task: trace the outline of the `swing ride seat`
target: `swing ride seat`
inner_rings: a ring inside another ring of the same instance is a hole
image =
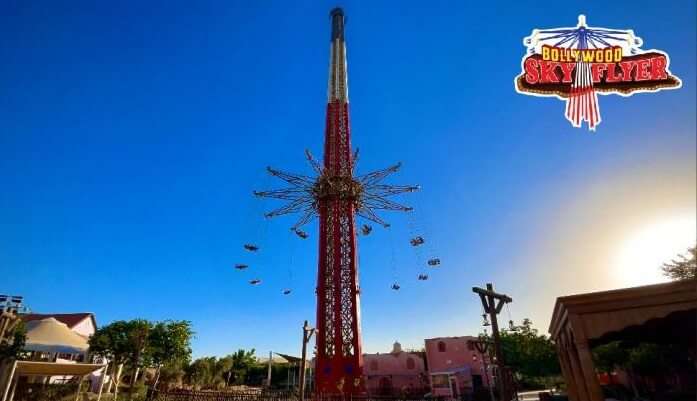
[[[244,244],[244,248],[249,251],[255,252],[259,250],[259,247],[253,244]]]
[[[433,259],[429,259],[428,262],[427,262],[429,266],[435,266],[440,265],[440,259],[438,258],[431,258]]]
[[[368,235],[371,233],[372,229],[373,228],[369,225],[365,224],[361,227],[362,234],[364,235]]]
[[[243,264],[236,264],[234,267],[239,270],[243,270],[249,267],[247,266],[249,265]]]
[[[291,292],[291,290],[290,289],[286,289],[282,292],[284,296],[285,295],[289,295]]]
[[[418,236],[411,239],[410,242],[412,246],[418,246],[423,244],[424,242],[424,241],[423,237],[419,236]]]
[[[301,230],[297,229],[294,230],[294,231],[297,236],[303,239],[307,239],[309,235],[305,232]]]
[[[259,279],[254,279],[249,281],[249,283],[252,285],[257,285],[261,283],[261,280]]]
[[[418,281],[419,280],[423,281],[428,280],[428,275],[424,274],[420,274],[418,277]]]
[[[394,290],[399,290],[401,287],[396,283],[394,284],[390,287]]]

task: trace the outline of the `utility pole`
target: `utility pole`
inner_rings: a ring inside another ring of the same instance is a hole
[[[303,335],[302,352],[301,359],[300,378],[299,397],[300,401],[304,401],[305,386],[306,382],[305,378],[306,370],[306,354],[307,344],[310,340],[312,336],[316,331],[316,329],[309,326],[308,322],[306,319],[302,328],[303,330]]]
[[[496,383],[499,394],[499,401],[509,401],[508,394],[504,377],[504,360],[501,345],[497,317],[506,303],[512,302],[511,298],[504,294],[495,293],[491,283],[486,283],[486,290],[478,287],[473,287],[471,290],[479,295],[485,312],[489,314],[491,321],[493,342],[496,360],[497,371],[496,379]]]
[[[269,359],[268,364],[267,377],[266,386],[269,390],[271,386],[272,364],[272,351],[269,351]]]

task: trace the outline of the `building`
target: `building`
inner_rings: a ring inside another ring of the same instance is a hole
[[[618,340],[628,347],[644,342],[652,344],[673,346],[682,351],[682,355],[694,355],[697,351],[697,279],[692,279],[666,283],[559,297],[556,301],[549,330],[550,335],[556,346],[570,401],[602,401],[606,399],[600,384],[592,355],[592,348]],[[686,394],[685,399],[694,399],[697,389],[695,385],[696,370],[694,366],[683,366],[655,375],[654,379],[667,385],[663,388],[652,388],[648,399],[660,399],[670,394],[675,399],[681,399],[675,394]]]
[[[65,325],[74,333],[83,338],[85,342],[96,332],[97,328],[96,320],[94,314],[87,312],[83,313],[39,314],[35,313],[21,314],[20,316],[30,330],[33,325],[48,319],[54,319],[58,322]],[[37,361],[63,363],[88,363],[93,361],[86,360],[87,354],[84,352],[62,352],[34,352],[30,360]],[[101,380],[102,370],[89,374],[86,379],[90,384],[90,390],[96,391]],[[49,381],[52,383],[58,383],[72,379],[72,376],[53,376]],[[107,362],[100,359],[93,362],[102,363]]]
[[[83,337],[88,338],[96,332],[97,326],[94,314],[87,312],[83,313],[53,314],[39,314],[33,313],[21,315],[22,320],[26,323],[33,321],[49,318],[53,318],[65,324],[73,331]]]
[[[470,394],[477,388],[488,385],[490,377],[484,374],[483,364],[484,360],[482,355],[476,350],[470,341],[477,340],[474,336],[460,336],[458,337],[444,337],[425,339],[425,345],[426,361],[429,368],[428,377],[433,396],[458,398],[466,394]]]
[[[364,372],[367,390],[370,395],[388,395],[392,396],[403,395],[420,396],[428,392],[428,382],[425,362],[421,353],[403,351],[400,342],[395,342],[390,353],[363,354],[364,364]]]

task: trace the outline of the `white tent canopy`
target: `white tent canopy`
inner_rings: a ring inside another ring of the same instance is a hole
[[[65,375],[79,376],[81,381],[87,375],[100,369],[105,369],[107,365],[101,364],[69,363],[41,362],[28,361],[15,361],[12,366],[4,388],[2,391],[2,401],[12,401],[18,376],[42,376]],[[99,398],[101,398],[101,386],[100,388]],[[80,389],[79,385],[77,390],[79,394]]]
[[[61,353],[83,353],[87,351],[88,345],[87,339],[74,332],[65,324],[51,317],[51,318],[28,322],[26,325],[27,329],[25,350],[30,351]]]

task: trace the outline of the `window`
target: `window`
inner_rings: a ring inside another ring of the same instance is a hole
[[[439,341],[437,345],[438,349],[438,352],[445,352],[446,350],[446,345],[443,341]]]
[[[374,370],[378,370],[378,362],[375,360],[374,360],[370,362],[370,369],[376,371]]]
[[[449,378],[447,374],[445,375],[432,375],[432,381],[433,387],[440,388],[448,388],[449,386]]]
[[[406,362],[406,365],[407,369],[413,370],[415,367],[415,363],[413,358],[409,357]]]

